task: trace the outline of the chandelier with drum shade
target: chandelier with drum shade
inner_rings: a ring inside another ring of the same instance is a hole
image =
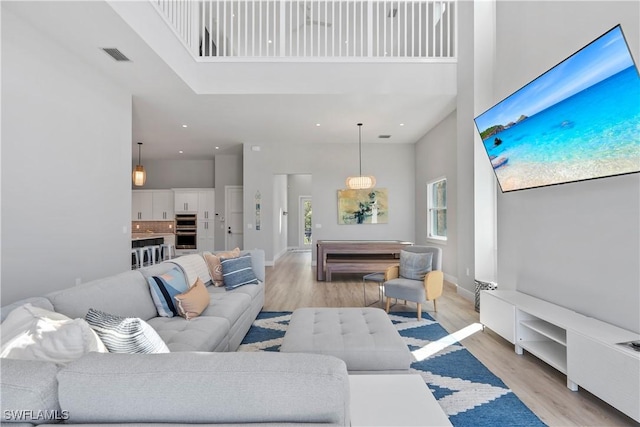
[[[348,189],[360,190],[361,189],[369,189],[375,187],[376,182],[375,177],[371,176],[362,176],[362,158],[361,154],[362,136],[362,123],[358,123],[357,125],[359,129],[359,176],[351,176],[347,178],[345,182]]]

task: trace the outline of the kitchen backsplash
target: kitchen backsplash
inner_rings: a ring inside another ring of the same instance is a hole
[[[175,221],[171,221],[132,221],[132,233],[143,233],[147,232],[162,233],[175,233]]]

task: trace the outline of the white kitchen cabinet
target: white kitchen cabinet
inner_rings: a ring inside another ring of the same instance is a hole
[[[198,191],[198,205],[197,216],[198,220],[209,221],[213,221],[215,218],[215,189],[207,189]]]
[[[215,245],[215,193],[214,189],[198,190],[198,205],[197,222],[198,226],[197,231],[197,247],[199,252],[204,251],[208,251],[213,252]]]
[[[209,221],[198,221],[197,234],[197,251],[200,252],[205,251],[214,252],[215,248],[215,224],[213,220]]]
[[[174,194],[172,190],[158,190],[153,192],[153,202],[152,215],[154,220],[173,220],[175,216],[174,211]]]
[[[174,189],[174,209],[175,213],[198,213],[198,190],[188,190]]]
[[[153,195],[151,191],[145,190],[133,190],[132,193],[132,215],[131,217],[133,221],[149,220],[153,219]]]

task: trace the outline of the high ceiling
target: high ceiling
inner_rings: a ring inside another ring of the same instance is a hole
[[[163,48],[176,40],[167,41],[165,33],[156,37],[140,36],[108,3],[101,1],[77,1],[3,2],[2,7],[32,25],[46,37],[58,43],[106,76],[131,91],[133,107],[132,128],[132,158],[137,159],[137,141],[143,142],[143,157],[160,159],[194,159],[213,158],[216,153],[238,150],[242,143],[258,145],[265,144],[358,143],[357,123],[363,122],[363,143],[414,143],[455,108],[455,64],[368,62],[335,63],[301,62],[247,62],[197,63],[190,57],[178,64],[173,53]],[[118,63],[101,50],[105,47],[117,48],[132,61]],[[133,6],[133,2],[116,2],[115,4]],[[387,139],[379,139],[378,135],[392,135]],[[145,0],[140,7],[149,7]]]

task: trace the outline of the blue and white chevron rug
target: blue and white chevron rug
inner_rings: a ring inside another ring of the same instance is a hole
[[[543,422],[529,409],[518,398],[499,378],[494,375],[436,321],[424,312],[422,322],[417,321],[414,313],[396,312],[390,314],[390,318],[416,358],[421,360],[412,363],[411,368],[414,372],[421,375],[454,426],[458,427],[501,426],[545,426]],[[291,316],[291,312],[262,312],[251,327],[238,351],[279,351],[280,346]]]

